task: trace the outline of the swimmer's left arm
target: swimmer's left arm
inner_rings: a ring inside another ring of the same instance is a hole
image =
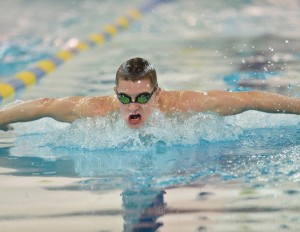
[[[256,110],[265,112],[270,113],[278,113],[295,114],[300,115],[300,99],[298,98],[294,98],[278,94],[256,91],[250,91],[249,93],[248,91],[249,104],[248,106],[250,110]]]
[[[239,92],[217,91],[210,91],[206,93],[203,93],[188,91],[181,94],[181,104],[179,105],[179,109],[183,109],[182,111],[190,110],[200,112],[206,112],[208,111],[217,113],[221,115],[232,115],[236,114],[241,113],[248,110],[255,110],[270,113],[279,113],[296,114],[300,114],[300,99],[296,98],[293,98],[282,95],[271,93],[257,91]]]

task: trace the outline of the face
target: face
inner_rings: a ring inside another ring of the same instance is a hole
[[[136,82],[128,81],[120,79],[118,85],[114,90],[119,93],[125,94],[131,97],[132,100],[133,101],[127,104],[122,104],[119,100],[120,109],[124,119],[127,124],[130,128],[138,128],[144,124],[155,108],[159,93],[159,88],[154,92],[152,96],[148,102],[144,104],[135,102],[137,96],[138,96],[142,93],[151,93],[153,89],[151,85],[150,80],[148,79],[141,80]]]

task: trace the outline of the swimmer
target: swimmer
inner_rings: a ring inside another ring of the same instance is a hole
[[[115,111],[121,112],[122,116],[129,128],[135,129],[141,127],[147,120],[153,111],[157,109],[168,116],[170,116],[174,113],[179,112],[185,113],[190,112],[213,112],[223,116],[237,114],[249,110],[254,110],[273,113],[300,114],[300,99],[271,93],[255,91],[242,92],[210,91],[205,93],[190,91],[167,91],[160,88],[157,81],[156,69],[147,60],[140,58],[133,58],[121,64],[116,74],[114,94],[110,96],[89,97],[73,96],[59,99],[43,98],[25,102],[0,110],[0,130],[6,130],[10,129],[9,124],[19,122],[25,122],[39,119],[45,117],[49,117],[61,122],[66,122],[71,123],[76,120],[81,118],[105,116]]]

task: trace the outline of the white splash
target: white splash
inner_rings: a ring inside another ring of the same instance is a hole
[[[127,127],[122,117],[119,113],[115,113],[107,117],[101,117],[89,118],[78,120],[71,124],[58,123],[51,119],[44,119],[33,122],[20,124],[14,127],[19,136],[31,134],[38,134],[41,136],[33,136],[40,139],[36,144],[40,146],[63,147],[70,149],[101,150],[106,149],[115,149],[127,151],[153,150],[159,147],[167,147],[177,145],[186,145],[186,146],[198,144],[202,141],[213,142],[238,140],[245,130],[255,128],[271,128],[271,127],[300,125],[300,116],[268,114],[253,111],[229,117],[221,117],[214,114],[202,113],[193,113],[186,115],[180,114],[167,117],[158,111],[155,111],[148,122],[142,127],[138,129],[131,129]]]

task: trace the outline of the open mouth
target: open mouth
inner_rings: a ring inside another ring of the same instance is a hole
[[[139,114],[133,114],[129,116],[129,121],[131,124],[135,124],[139,122],[141,119],[141,115]]]

